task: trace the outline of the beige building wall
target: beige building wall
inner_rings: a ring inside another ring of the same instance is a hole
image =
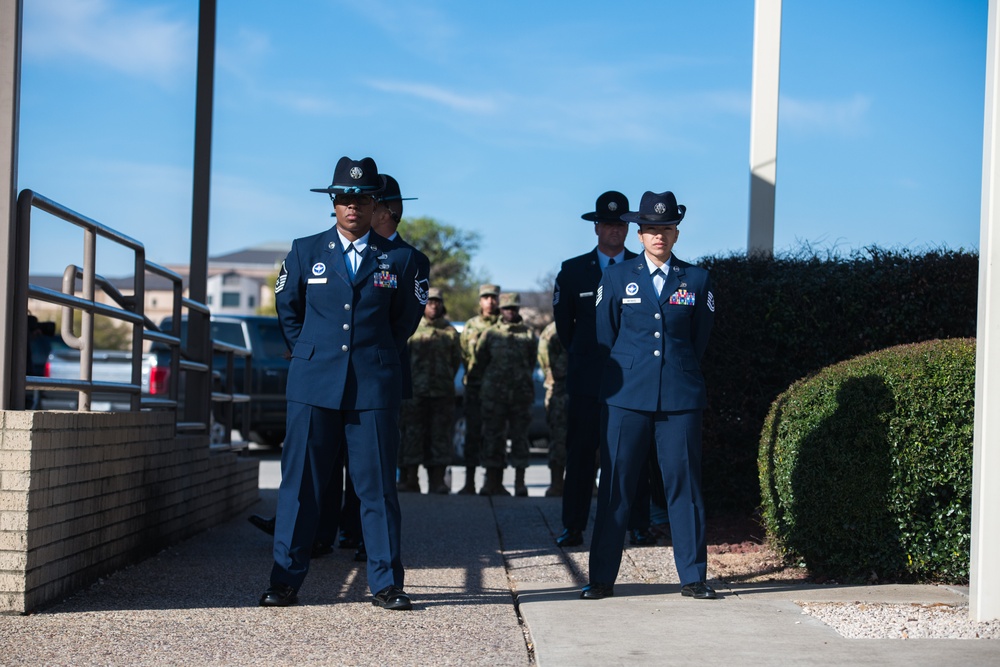
[[[59,601],[105,575],[238,514],[258,500],[258,462],[229,451],[211,451],[207,436],[176,436],[173,412],[88,413],[47,411],[0,411],[0,612],[25,613]]]

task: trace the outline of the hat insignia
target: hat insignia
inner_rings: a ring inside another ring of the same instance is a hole
[[[613,212],[617,210],[618,206],[617,202],[612,201],[608,203],[608,210]]]
[[[351,177],[356,180],[361,179],[363,175],[363,171],[360,167],[356,166],[352,167],[349,173]]]
[[[666,205],[661,202],[657,202],[654,207],[654,212],[661,215],[666,212]]]

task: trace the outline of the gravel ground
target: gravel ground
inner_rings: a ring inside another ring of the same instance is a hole
[[[843,637],[857,639],[1000,639],[1000,620],[977,622],[970,619],[968,605],[921,604],[849,603],[815,603],[796,602],[804,609],[803,613],[817,618],[833,628]]]

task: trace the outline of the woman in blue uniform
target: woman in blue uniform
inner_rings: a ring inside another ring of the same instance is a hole
[[[581,593],[584,600],[611,597],[621,561],[625,531],[639,475],[653,447],[661,470],[676,564],[684,595],[698,599],[715,599],[716,593],[706,582],[705,514],[701,490],[701,419],[707,396],[699,362],[706,348],[713,321],[715,305],[708,271],[678,259],[672,252],[685,211],[671,192],[644,192],[638,211],[621,215],[624,221],[637,223],[644,253],[604,271],[596,298],[598,344],[610,351],[602,375],[600,397],[607,407],[606,442],[602,444],[598,505],[590,556],[590,582]]]

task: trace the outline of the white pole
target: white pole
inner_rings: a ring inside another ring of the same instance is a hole
[[[998,48],[998,27],[997,0],[989,0],[982,190],[979,297],[978,304],[972,511],[970,579],[970,615],[975,620],[982,621],[1000,618],[1000,320],[1000,272],[996,263],[1000,260],[1000,147],[997,140],[997,131],[1000,127],[1000,52]]]
[[[749,255],[773,256],[779,91],[781,17],[781,0],[755,0],[752,93],[750,163],[751,176],[747,251]]]

